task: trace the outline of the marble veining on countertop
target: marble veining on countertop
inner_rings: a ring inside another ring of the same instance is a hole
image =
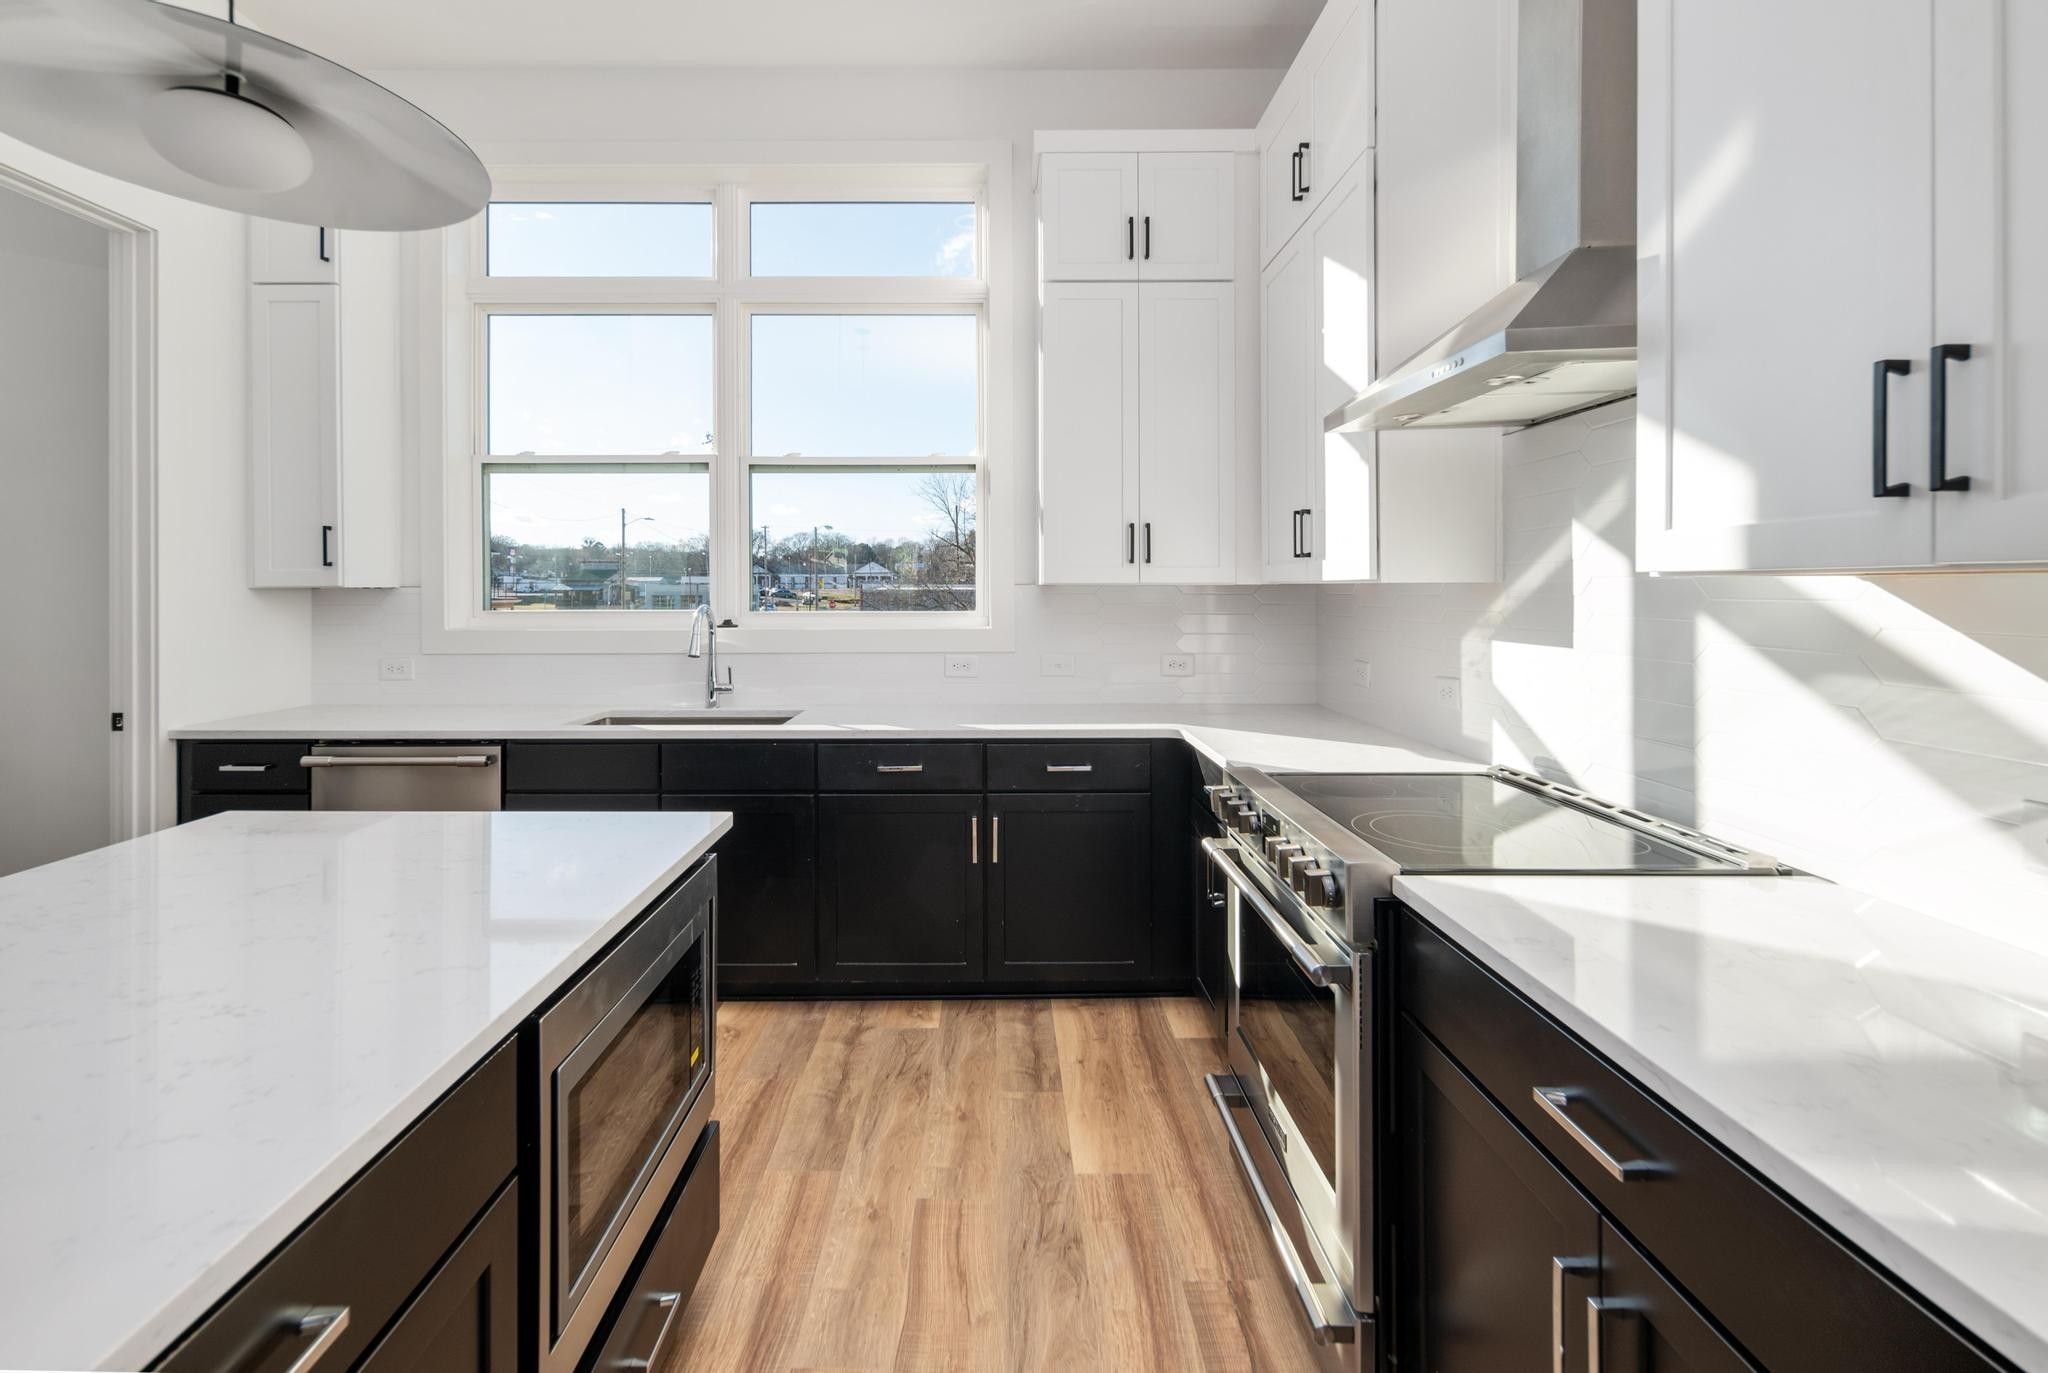
[[[1807,878],[1500,876],[1397,878],[1394,891],[1433,924],[1921,1294],[2025,1370],[2048,1370],[2048,959],[1861,893]]]
[[[787,724],[712,724],[683,727],[597,726],[580,723],[599,715],[682,708],[675,705],[597,708],[556,705],[432,705],[313,705],[211,722],[170,731],[177,740],[404,740],[635,739],[639,740],[742,739],[1010,738],[1181,737],[1219,764],[1326,771],[1457,771],[1483,766],[1473,760],[1322,708],[1304,705],[1079,705],[1065,704],[788,707],[795,715]]]
[[[0,879],[0,1231],[0,1368],[140,1367],[161,1352],[730,828],[725,813],[517,814],[240,812],[169,830]]]

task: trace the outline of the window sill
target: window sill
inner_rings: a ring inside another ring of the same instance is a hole
[[[632,615],[637,623],[524,624],[513,626],[478,618],[448,624],[429,615],[423,627],[423,651],[432,654],[634,654],[682,652],[693,616],[682,612],[593,612],[575,612],[592,616]],[[1007,652],[1014,646],[1011,628],[1006,624],[949,617],[944,624],[893,624],[849,623],[850,615],[826,623],[772,624],[767,616],[748,616],[739,626],[719,630],[719,648],[725,652],[796,654],[939,653],[960,651]]]

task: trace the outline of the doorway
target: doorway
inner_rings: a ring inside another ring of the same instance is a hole
[[[0,595],[0,875],[71,856],[154,828],[158,766],[155,726],[152,455],[148,319],[153,291],[149,230],[0,168],[0,501],[0,548],[13,585]]]

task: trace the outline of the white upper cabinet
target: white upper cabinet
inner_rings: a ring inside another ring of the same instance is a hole
[[[1139,414],[1138,555],[1141,580],[1183,584],[1213,584],[1235,580],[1235,487],[1236,483],[1234,285],[1228,282],[1165,282],[1140,284],[1138,382]]]
[[[1167,281],[1229,281],[1235,274],[1235,156],[1229,152],[1141,153],[1138,160],[1139,208],[1138,249],[1139,279]]]
[[[333,284],[340,280],[339,256],[341,235],[333,229],[256,218],[249,219],[250,280],[256,284]]]
[[[2025,383],[2019,359],[2048,341],[2048,290],[2035,263],[2048,219],[2048,110],[2032,75],[2048,57],[2048,30],[2039,6],[2007,0],[1869,0],[1851,26],[1820,0],[1650,0],[1641,7],[1639,241],[1641,368],[1638,437],[1638,566],[1655,571],[1851,570],[2048,562],[2048,401]]]
[[[1374,5],[1368,0],[1329,0],[1259,123],[1261,263],[1269,264],[1374,139]]]
[[[1140,577],[1135,545],[1138,501],[1139,403],[1139,350],[1138,285],[1123,283],[1048,283],[1043,286],[1039,336],[1040,574],[1044,583],[1109,584],[1135,582]]]
[[[335,268],[338,281],[258,282],[250,287],[250,585],[260,587],[377,587],[398,585],[401,570],[400,245],[395,235],[367,233],[349,236],[349,271],[338,273],[340,235],[328,233],[328,258],[321,259],[315,230],[251,221],[251,273],[317,275],[316,266]],[[279,246],[312,247],[293,257]]]
[[[1312,462],[1319,428],[1314,411],[1315,384],[1311,362],[1314,327],[1314,276],[1308,244],[1293,239],[1263,272],[1261,298],[1261,467],[1263,507],[1262,579],[1270,583],[1314,580],[1310,529],[1316,499],[1312,492]]]
[[[1941,4],[1935,34],[1935,180],[1934,345],[1966,345],[1971,356],[1946,358],[1947,416],[1945,467],[1952,488],[1935,495],[1935,557],[1940,564],[1983,565],[2048,562],[2048,393],[2029,364],[2048,351],[2048,160],[2048,88],[2039,77],[2048,61],[2048,7],[2018,0]],[[1931,383],[1934,354],[1924,353]]]
[[[1136,153],[1042,153],[1039,166],[1039,189],[1042,279],[1049,281],[1135,280],[1138,275],[1139,158]]]
[[[1048,152],[1040,155],[1041,276],[1046,281],[1131,280],[1230,280],[1235,274],[1235,170],[1233,153],[1208,151]]]

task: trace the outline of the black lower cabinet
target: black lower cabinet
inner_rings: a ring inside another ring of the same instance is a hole
[[[1586,1303],[1598,1294],[1601,1218],[1597,1209],[1444,1054],[1409,1022],[1401,1026],[1398,1070],[1403,1119],[1396,1342],[1400,1366],[1438,1373],[1547,1373],[1556,1368],[1588,1370]],[[1641,1373],[1637,1366],[1613,1363],[1610,1369]]]
[[[984,943],[984,798],[979,794],[879,793],[856,795],[823,795],[818,798],[818,859],[819,977],[833,981],[914,987],[982,979]]]
[[[816,858],[817,800],[811,795],[704,794],[663,796],[662,809],[676,811],[731,811],[734,828],[713,847],[719,858],[717,934],[718,990],[779,989],[811,983],[817,973],[818,942]]]
[[[1595,1373],[1755,1373],[1755,1365],[1738,1353],[1612,1224],[1602,1221],[1601,1295],[1586,1303],[1587,1339],[1598,1360],[1587,1365]]]
[[[1151,796],[1141,793],[1000,794],[989,797],[988,936],[987,978],[993,982],[1126,983],[1144,980],[1151,972]]]
[[[508,811],[619,812],[646,812],[661,809],[661,798],[656,794],[556,793],[506,793],[503,798],[503,807]]]
[[[518,1348],[519,1234],[516,1186],[510,1183],[358,1367],[355,1373],[518,1373]]]
[[[1206,1003],[1217,1038],[1224,1038],[1228,1030],[1224,1020],[1229,1002],[1230,954],[1228,944],[1228,897],[1224,881],[1201,846],[1204,839],[1221,837],[1221,827],[1204,805],[1191,806],[1186,841],[1188,875],[1185,888],[1189,903],[1186,917],[1192,932],[1196,987]]]
[[[310,796],[306,793],[251,793],[247,794],[196,794],[186,798],[182,822],[190,822],[233,811],[310,811]]]

